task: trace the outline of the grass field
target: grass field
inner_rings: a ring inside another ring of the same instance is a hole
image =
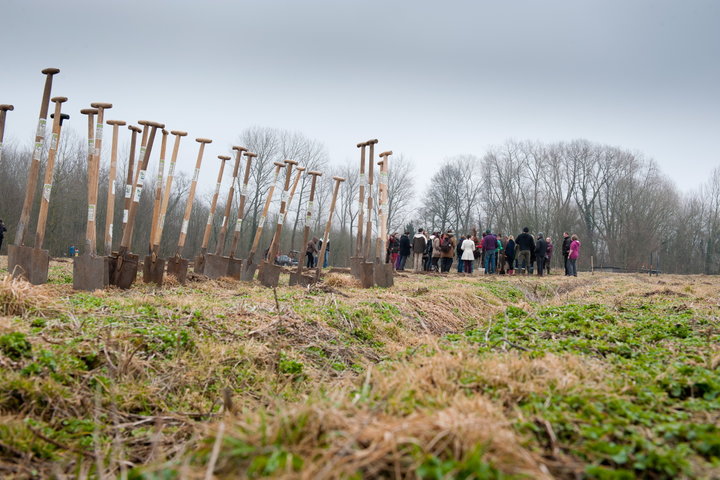
[[[35,288],[6,278],[5,257],[0,257],[0,478],[239,478],[302,478],[631,479],[720,478],[720,278],[700,276],[589,275],[524,278],[402,275],[391,290],[359,289],[348,275],[331,274],[320,287],[268,289],[227,280],[198,282],[157,288],[141,284],[128,291],[110,290],[90,294],[72,291],[71,263],[52,263],[50,284]]]

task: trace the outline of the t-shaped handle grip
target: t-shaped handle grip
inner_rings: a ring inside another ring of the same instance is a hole
[[[69,115],[65,113],[61,113],[60,120],[60,125],[62,125],[64,120],[68,120],[70,117]],[[53,119],[55,118],[55,114],[53,113],[49,116]]]
[[[212,143],[212,141],[211,139],[203,138],[196,138],[196,141],[203,144],[208,144]]]
[[[187,132],[175,130],[172,130],[170,133],[179,137],[187,136]]]
[[[106,123],[113,126],[122,126],[126,125],[126,122],[121,120],[107,120]]]
[[[80,111],[81,114],[88,115],[94,115],[98,114],[98,110],[93,108],[85,108]]]
[[[10,111],[14,110],[14,106],[9,104],[0,104],[0,111]]]

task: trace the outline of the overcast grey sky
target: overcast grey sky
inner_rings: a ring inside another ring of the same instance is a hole
[[[13,103],[17,109],[7,115],[6,141],[32,142],[43,81],[41,68],[60,67],[52,94],[67,96],[72,128],[83,134],[86,126],[78,111],[93,101],[113,102],[107,118],[136,122],[139,118],[165,122],[169,128],[187,130],[191,136],[215,139],[207,154],[224,154],[243,129],[257,124],[301,132],[324,143],[333,162],[357,158],[356,142],[377,136],[381,148],[403,154],[417,165],[416,180],[422,187],[445,156],[469,153],[481,156],[488,148],[509,138],[552,141],[582,138],[637,150],[653,158],[685,190],[696,187],[720,161],[720,4],[717,0],[489,1],[246,1],[192,0],[154,1],[3,0],[2,5],[0,103]],[[197,150],[186,143],[180,168],[189,172]],[[202,176],[212,183],[216,172],[206,171]]]

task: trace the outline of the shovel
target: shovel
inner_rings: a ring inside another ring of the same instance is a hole
[[[160,270],[158,279],[157,270],[157,253],[154,249],[159,221],[162,199],[164,171],[168,132],[163,129],[158,167],[158,173],[156,178],[151,229],[149,238],[148,253],[145,257],[143,263],[143,283],[149,283],[154,281],[159,286],[162,286],[163,272],[165,270]]]
[[[130,249],[135,220],[142,191],[148,165],[157,129],[163,129],[165,124],[147,121],[141,121],[145,128],[150,130],[148,143],[141,160],[132,192],[132,202],[129,209],[127,222],[123,231],[123,235],[118,252],[110,258],[110,280],[112,284],[122,289],[128,289],[137,278],[138,264],[138,255],[130,253]]]
[[[85,290],[89,291],[106,288],[109,283],[109,257],[96,256],[96,219],[99,175],[104,121],[104,111],[113,107],[108,103],[95,102],[91,104],[92,109],[85,109],[80,112],[88,116],[88,214],[87,219],[85,249],[81,256],[74,258],[73,267],[73,288],[77,290]],[[97,120],[95,132],[93,137],[93,116],[97,111]]]
[[[113,133],[110,169],[108,177],[108,188],[106,204],[106,217],[104,244],[105,246],[105,253],[108,257],[112,254],[114,211],[116,190],[115,186],[115,182],[117,174],[117,158],[118,142],[119,126],[126,126],[126,122],[119,120],[109,120],[105,123],[113,127]]]
[[[54,173],[54,165],[59,146],[60,132],[63,120],[69,119],[69,115],[61,113],[61,104],[67,101],[67,97],[56,97],[51,100],[55,103],[55,113],[50,116],[54,119],[53,125],[50,149],[49,149],[46,167],[40,207],[36,229],[35,242],[34,247],[31,253],[32,258],[29,279],[31,283],[37,285],[46,283],[48,278],[49,263],[50,257],[48,251],[42,249],[43,246]]]
[[[363,233],[365,190],[367,182],[365,174],[365,157],[366,147],[368,146],[367,142],[357,144],[357,147],[361,149],[360,167],[359,174],[359,200],[358,223],[356,242],[355,255],[350,258],[351,274],[357,278],[361,278],[361,265],[364,260],[362,253],[363,243]]]
[[[380,223],[380,236],[376,253],[376,262],[374,274],[374,281],[377,286],[387,288],[392,287],[394,283],[393,268],[391,264],[384,262],[387,245],[387,215],[389,156],[393,154],[390,150],[379,155],[382,159],[378,164],[380,167],[379,202],[378,215]]]
[[[333,191],[333,195],[330,207],[328,219],[324,233],[322,246],[318,256],[318,263],[315,274],[315,282],[319,281],[322,268],[322,263],[329,240],[329,236],[337,198],[341,182],[345,182],[345,178],[334,176],[335,185]]]
[[[309,171],[308,174],[311,175],[311,184],[310,193],[305,220],[303,239],[303,248],[307,248],[309,238],[312,216],[317,178],[323,174],[317,171]],[[289,285],[310,285],[313,281],[313,277],[309,276],[303,274],[304,257],[300,257],[298,261],[297,271],[290,274]]]
[[[146,256],[143,265],[143,281],[147,283],[151,282],[156,284],[162,286],[166,261],[158,256],[165,220],[174,173],[179,147],[181,137],[186,136],[187,132],[177,131],[171,131],[172,134],[176,136],[166,182],[163,192],[163,196],[157,225],[155,235],[152,239],[151,251],[150,255]]]
[[[195,273],[204,274],[205,264],[205,259],[209,242],[214,216],[217,206],[217,202],[222,181],[225,164],[231,158],[228,156],[219,155],[218,157],[221,161],[220,169],[219,169],[216,187],[212,200],[210,210],[205,228],[200,254],[195,258],[194,267]],[[227,216],[226,216],[222,223],[225,223]]]
[[[287,187],[284,189],[281,199],[281,203],[276,230],[268,252],[268,257],[261,266],[259,277],[260,283],[264,286],[273,288],[278,286],[279,276],[282,270],[280,266],[276,265],[275,261],[282,236],[282,232],[293,197],[302,174],[305,169],[304,167],[296,167],[297,175],[288,196]],[[297,162],[286,160],[287,167],[286,172],[286,185],[289,180],[292,168]]]
[[[243,183],[240,193],[240,198],[238,210],[238,215],[235,227],[229,256],[227,259],[225,274],[229,277],[239,280],[242,269],[243,261],[239,258],[235,258],[240,238],[241,228],[244,215],[244,211],[247,194],[249,180],[251,169],[252,159],[257,156],[255,153],[245,152],[244,154],[247,158]],[[235,149],[240,149],[243,147],[232,147]]]
[[[166,273],[175,277],[180,284],[184,284],[187,276],[188,263],[187,259],[182,258],[181,253],[184,247],[185,243],[190,216],[192,211],[193,203],[204,152],[206,144],[212,143],[212,140],[204,138],[195,138],[200,145],[195,167],[194,173],[187,201],[179,238],[175,254],[174,256],[168,259]]]
[[[375,284],[375,268],[376,264],[372,261],[372,226],[373,198],[372,198],[374,178],[374,163],[373,159],[374,153],[374,147],[378,142],[377,138],[364,143],[370,148],[369,155],[367,186],[366,192],[367,196],[366,227],[364,236],[362,249],[363,253],[363,260],[360,265],[360,280],[363,288],[372,288]]]
[[[273,181],[269,188],[266,200],[262,214],[259,220],[256,232],[249,254],[242,267],[240,277],[241,281],[250,282],[253,280],[257,266],[254,262],[254,257],[256,253],[259,242],[262,235],[264,225],[269,209],[280,171],[286,164],[279,162],[274,162],[275,168],[275,172]]]
[[[222,257],[225,247],[225,243],[227,234],[228,220],[231,211],[234,194],[234,188],[237,178],[243,151],[247,150],[243,147],[234,146],[233,148],[237,153],[233,173],[232,181],[228,191],[224,214],[220,232],[217,241],[215,253],[205,255],[205,264],[204,271],[205,275],[212,279],[227,276],[229,257]]]
[[[36,255],[40,255],[38,269],[42,270],[43,256],[35,253],[33,248],[24,245],[28,236],[30,216],[36,188],[39,179],[40,163],[44,142],[47,118],[51,93],[53,76],[60,71],[55,68],[48,68],[41,71],[46,76],[32,158],[28,174],[28,178],[23,206],[16,232],[15,243],[8,246],[8,270],[13,277],[22,277],[29,281],[38,280],[34,274],[33,261]]]

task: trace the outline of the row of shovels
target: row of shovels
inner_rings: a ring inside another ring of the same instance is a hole
[[[198,137],[199,149],[175,255],[166,261],[158,256],[181,138],[188,134],[181,131],[165,131],[165,124],[149,121],[138,121],[142,128],[130,125],[131,143],[125,191],[122,237],[118,251],[112,251],[118,136],[119,127],[125,125],[125,121],[104,119],[106,109],[112,108],[112,104],[97,102],[80,112],[88,118],[88,206],[85,247],[81,255],[73,259],[73,287],[78,290],[97,290],[113,285],[126,290],[136,281],[139,265],[139,255],[131,253],[131,240],[150,157],[158,129],[162,135],[160,158],[155,193],[148,253],[143,262],[143,282],[162,285],[165,273],[174,276],[181,284],[186,282],[189,263],[181,254],[184,247],[205,147],[213,140]],[[258,279],[265,286],[277,286],[282,269],[274,263],[279,247],[283,228],[297,186],[305,169],[292,160],[274,163],[274,180],[269,189],[248,257],[244,259],[236,258],[253,157],[257,155],[240,146],[234,146],[235,158],[232,183],[229,189],[223,218],[214,253],[208,253],[208,245],[225,166],[230,157],[218,156],[221,162],[216,187],[204,233],[200,255],[195,259],[194,270],[211,278],[229,277],[252,282],[258,266],[255,258],[278,180],[283,170],[285,174],[277,222],[267,257],[259,266]],[[42,249],[53,178],[54,164],[58,149],[62,124],[70,116],[60,111],[66,97],[54,97],[53,129],[48,154],[34,246],[27,246],[30,213],[38,180],[53,79],[60,69],[48,68],[41,72],[46,76],[37,131],[24,202],[14,244],[8,246],[8,267],[13,276],[23,277],[34,284],[47,283],[50,257],[48,251]],[[105,256],[98,255],[96,249],[96,212],[104,123],[113,126],[112,149],[109,176],[105,232]],[[246,158],[236,224],[229,252],[225,255],[228,224],[242,157]],[[317,179],[322,173],[310,170],[311,187],[304,229],[304,245],[308,244]],[[334,176],[335,185],[319,258],[324,257],[340,185],[345,179]],[[298,261],[297,270],[290,274],[290,284],[306,285],[320,280],[320,265],[312,276],[303,274],[303,261]],[[167,178],[163,179],[168,137],[169,133],[175,137]],[[14,110],[11,105],[0,105],[0,147],[3,139],[6,112]],[[142,133],[137,169],[134,156],[139,133]]]

